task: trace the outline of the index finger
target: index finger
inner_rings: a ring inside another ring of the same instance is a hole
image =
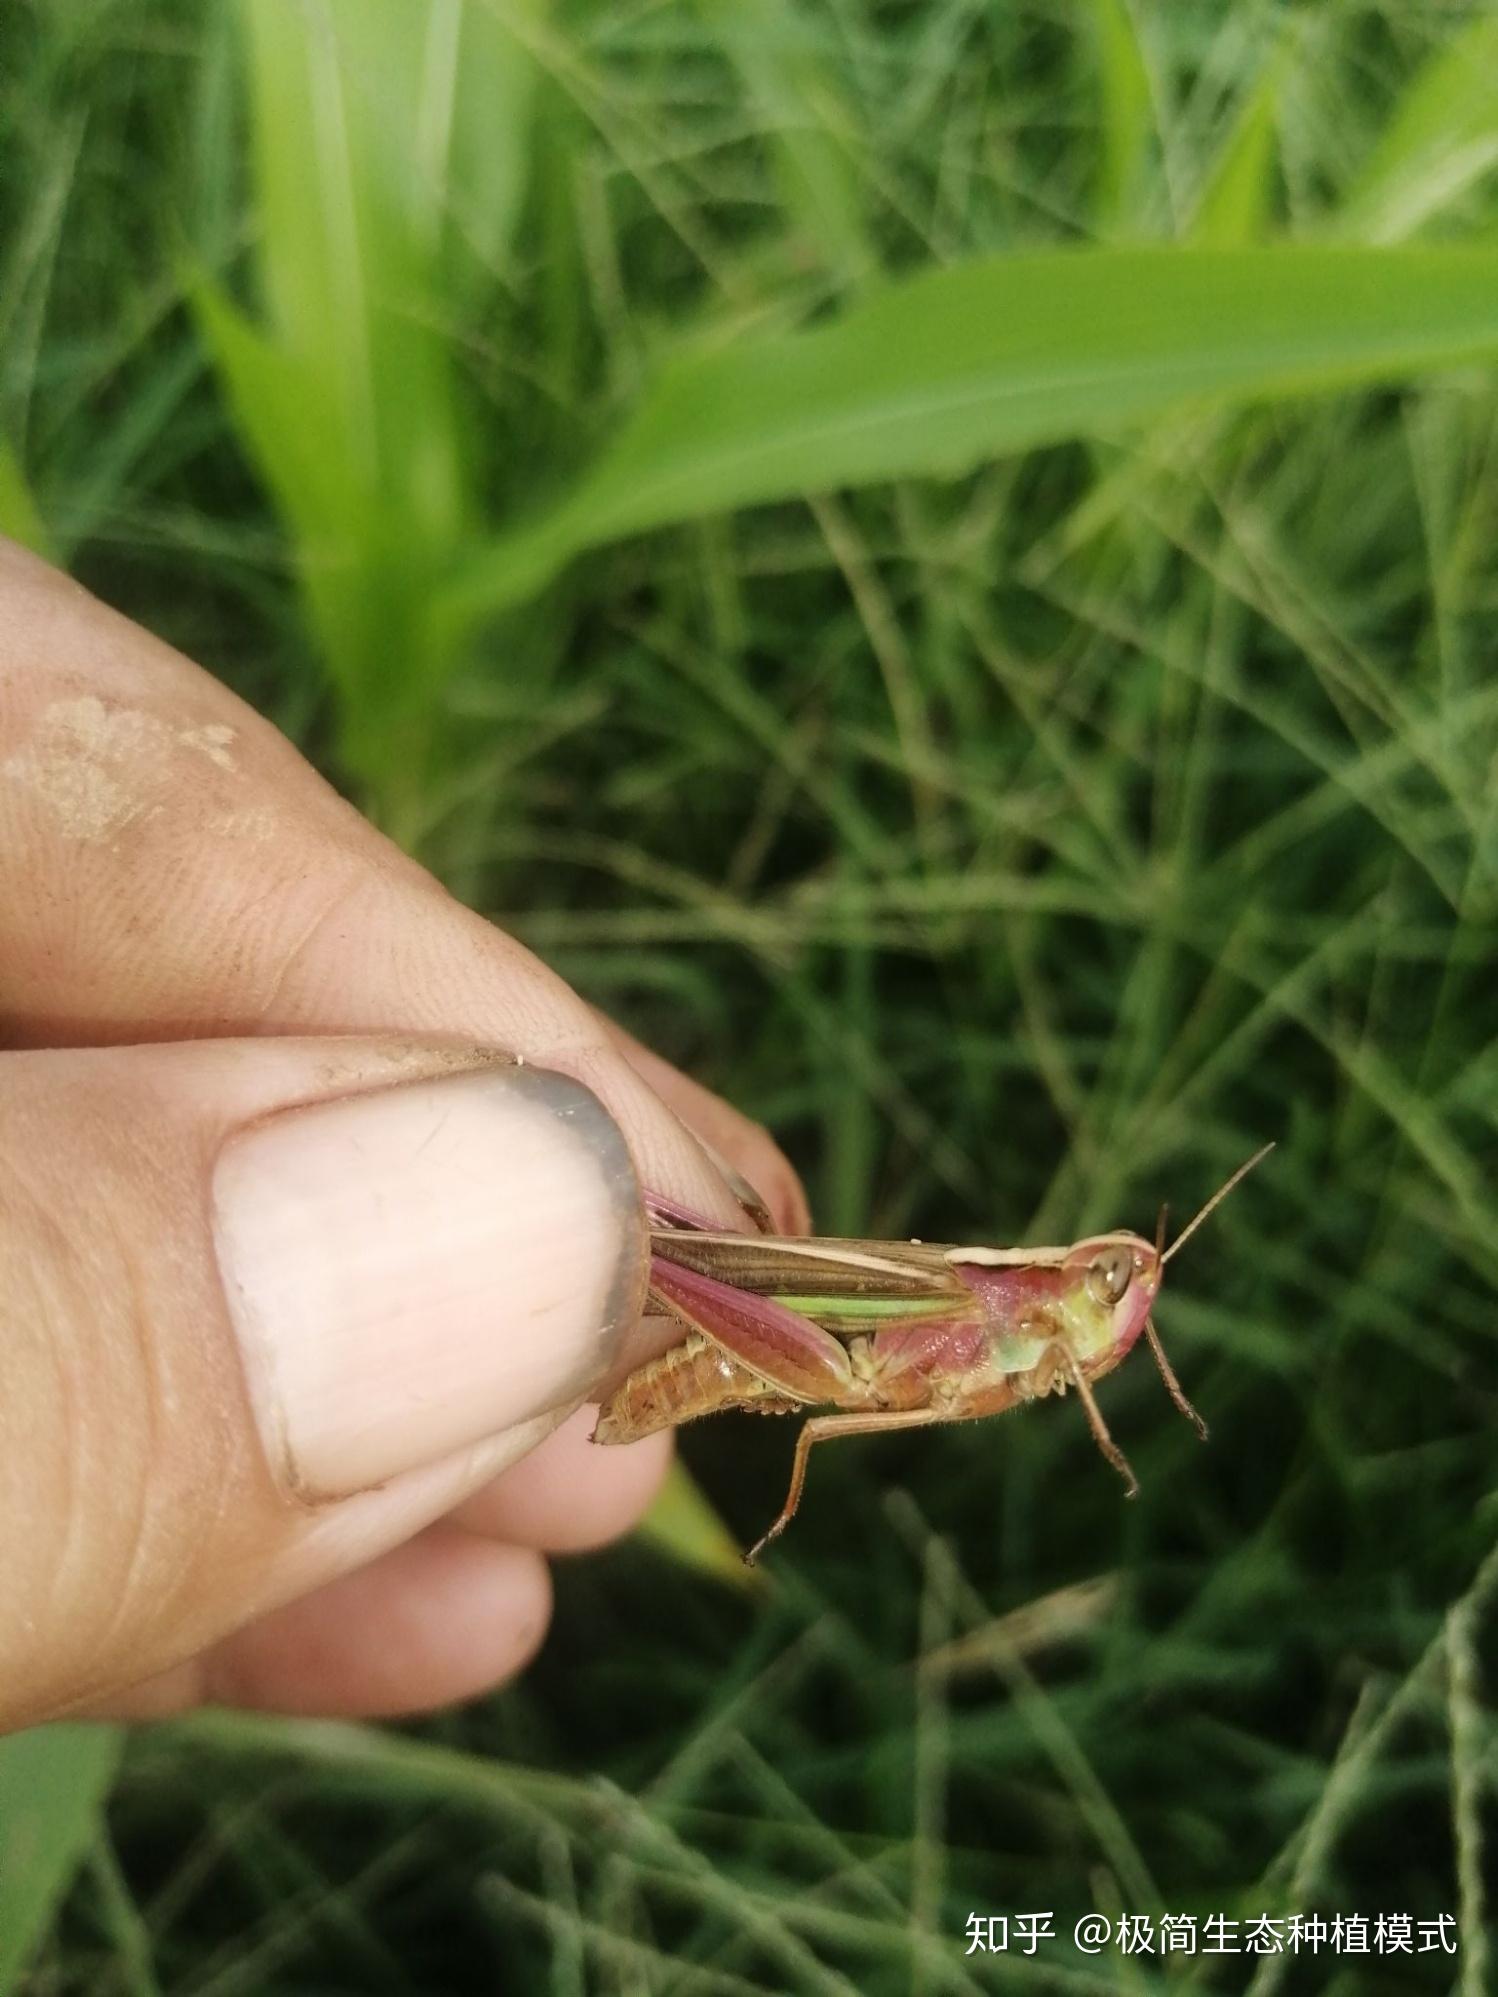
[[[741,1224],[741,1209],[719,1173],[586,1004],[525,948],[464,907],[341,799],[270,724],[207,674],[38,559],[0,538],[0,1035],[14,1044],[89,1044],[261,1033],[397,1033],[450,1035],[570,1073],[597,1094],[626,1132],[643,1184],[728,1224]]]

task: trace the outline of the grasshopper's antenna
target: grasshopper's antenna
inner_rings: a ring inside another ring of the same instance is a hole
[[[1174,1256],[1197,1229],[1238,1185],[1275,1147],[1272,1141],[1265,1145],[1234,1172],[1224,1184],[1207,1201],[1159,1259],[1162,1265]]]
[[[1167,1204],[1162,1204],[1158,1217],[1155,1247],[1157,1264],[1163,1264],[1165,1245],[1165,1236],[1169,1210]]]

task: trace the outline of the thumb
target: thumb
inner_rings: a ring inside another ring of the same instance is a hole
[[[268,1040],[0,1055],[0,1694],[0,1728],[90,1702],[182,1660],[257,1615],[366,1561],[418,1530],[533,1445],[608,1372],[642,1303],[647,1255],[642,1209],[625,1139],[595,1096],[571,1078],[468,1047],[328,1039]]]

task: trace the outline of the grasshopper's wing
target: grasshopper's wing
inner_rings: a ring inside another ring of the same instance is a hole
[[[969,1314],[973,1308],[972,1292],[955,1271],[944,1248],[926,1244],[715,1233],[707,1230],[658,1227],[652,1230],[653,1256],[664,1271],[686,1271],[741,1296],[766,1300],[844,1340],[890,1324]],[[666,1296],[673,1288],[667,1275]]]

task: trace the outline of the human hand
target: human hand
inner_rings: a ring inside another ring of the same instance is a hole
[[[0,540],[0,1047],[0,1167],[0,1728],[68,1712],[148,1716],[206,1699],[289,1711],[350,1714],[421,1709],[475,1693],[520,1668],[544,1634],[550,1602],[545,1555],[600,1543],[637,1518],[665,1468],[665,1440],[593,1451],[582,1406],[652,1349],[638,1318],[645,1258],[639,1184],[735,1225],[741,1209],[695,1132],[760,1191],[784,1231],[806,1225],[798,1181],[765,1133],[610,1026],[518,944],[458,904],[333,793],[274,729],[204,673],[41,562]]]

